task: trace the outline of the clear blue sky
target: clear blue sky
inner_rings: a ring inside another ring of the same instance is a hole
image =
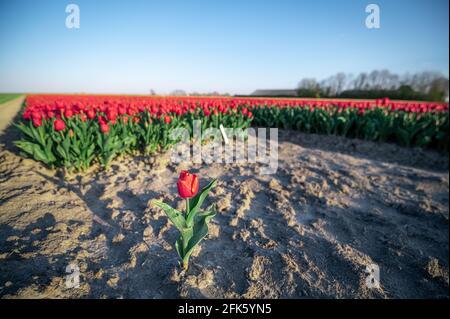
[[[294,88],[302,77],[314,77],[321,79],[340,71],[351,73],[385,68],[398,73],[432,70],[441,72],[448,76],[449,60],[449,24],[447,0],[317,0],[313,1],[263,0],[166,0],[162,1],[46,0],[0,0],[0,92],[57,92],[148,93],[151,87],[159,93],[167,93],[174,89],[205,92],[214,90],[233,93],[248,93],[258,88]],[[381,29],[366,29],[365,24],[366,15],[365,8],[368,3],[377,3],[381,10]],[[78,4],[81,12],[81,29],[69,29],[65,27],[66,14],[65,7],[70,3]]]

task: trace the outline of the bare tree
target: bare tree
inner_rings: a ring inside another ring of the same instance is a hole
[[[434,79],[431,84],[430,87],[428,94],[433,101],[437,101],[446,100],[448,101],[449,93],[449,79],[448,79],[444,77],[441,77]]]
[[[358,95],[365,95],[364,91],[371,91],[375,95],[389,92],[395,96],[437,100],[448,99],[449,93],[448,85],[449,81],[445,76],[438,72],[427,71],[414,74],[406,74],[402,76],[392,73],[388,70],[374,70],[369,73],[362,72],[355,77],[351,75],[340,72],[323,80],[318,82],[313,78],[304,78],[299,82],[298,89],[303,91],[304,95],[323,96],[327,96],[331,97],[338,96],[343,92],[347,90],[352,91],[358,91]],[[367,92],[367,95],[372,95]]]
[[[436,80],[442,78],[446,79],[445,78],[442,74],[438,72],[429,71],[425,71],[413,75],[408,78],[406,84],[411,86],[414,90],[427,94],[429,93],[432,86],[432,83]]]
[[[311,78],[304,78],[299,82],[298,87],[299,89],[316,90],[319,86],[319,85],[316,80],[317,79]]]
[[[359,74],[354,80],[351,88],[354,89],[360,90],[367,89],[369,85],[368,82],[368,74],[364,72],[363,72]]]
[[[346,87],[348,84],[348,80],[349,76],[344,73],[340,72],[321,81],[319,85],[322,92],[327,96],[336,96],[342,92]]]

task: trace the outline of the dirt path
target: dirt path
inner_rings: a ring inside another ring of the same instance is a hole
[[[25,98],[25,96],[21,96],[21,97],[14,99],[2,104],[0,104],[0,133],[1,135],[4,131],[9,125],[13,119],[20,110],[22,105]]]
[[[311,135],[282,131],[280,135],[279,168],[275,175],[257,175],[258,167],[254,165],[197,165],[189,167],[199,174],[202,185],[212,177],[219,177],[219,185],[212,193],[207,203],[218,202],[219,212],[210,228],[211,233],[195,254],[188,274],[180,273],[177,255],[172,246],[178,233],[161,211],[148,206],[152,198],[160,198],[181,208],[183,202],[176,197],[176,181],[179,171],[188,167],[170,163],[168,154],[154,158],[125,158],[114,162],[110,171],[80,176],[65,182],[54,172],[31,160],[18,157],[6,138],[0,148],[0,296],[6,298],[30,297],[155,298],[204,297],[291,298],[448,298],[449,226],[449,189],[448,156],[432,152],[334,137]],[[66,288],[66,267],[75,261],[81,272],[80,288]],[[373,290],[367,287],[365,269],[372,264],[379,265],[381,287]]]

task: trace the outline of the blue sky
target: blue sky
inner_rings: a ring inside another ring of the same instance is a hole
[[[441,72],[448,76],[449,62],[449,24],[447,0],[317,0],[313,1],[263,0],[166,0],[162,1],[50,0],[0,0],[0,92],[78,92],[101,93],[148,93],[151,88],[158,93],[168,93],[176,88],[191,91],[216,91],[234,93],[248,93],[258,88],[294,88],[302,77],[324,78],[337,72],[356,73],[386,68],[398,73],[432,70]],[[365,7],[370,3],[377,3],[381,10],[381,29],[367,29]],[[67,29],[65,25],[66,15],[65,8],[72,2],[80,7],[80,29]]]

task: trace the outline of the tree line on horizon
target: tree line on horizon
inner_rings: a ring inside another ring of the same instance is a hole
[[[318,82],[315,78],[303,78],[299,83],[296,90],[298,97],[319,98],[344,98],[367,99],[387,98],[402,100],[412,100],[435,101],[437,102],[448,101],[449,93],[449,79],[439,72],[426,71],[412,74],[408,73],[402,76],[397,74],[392,73],[388,70],[375,70],[369,73],[362,72],[356,76],[340,72]]]
[[[279,90],[265,90],[266,94],[263,97],[289,97],[312,98],[334,98],[357,99],[368,99],[389,98],[395,100],[407,100],[430,101],[439,102],[448,101],[449,95],[449,79],[439,72],[430,71],[426,71],[410,74],[399,75],[386,70],[375,70],[371,72],[362,72],[355,76],[352,74],[341,72],[319,81],[314,78],[303,78],[298,84],[296,89],[284,90],[295,93],[288,95],[279,95]],[[223,96],[225,97],[232,96],[228,93],[221,93],[216,91],[210,92],[187,92],[181,89],[177,89],[172,91],[169,95],[174,96]],[[242,97],[251,96],[255,97],[259,95],[254,93],[250,95],[233,95]],[[158,95],[152,88],[149,95]]]

